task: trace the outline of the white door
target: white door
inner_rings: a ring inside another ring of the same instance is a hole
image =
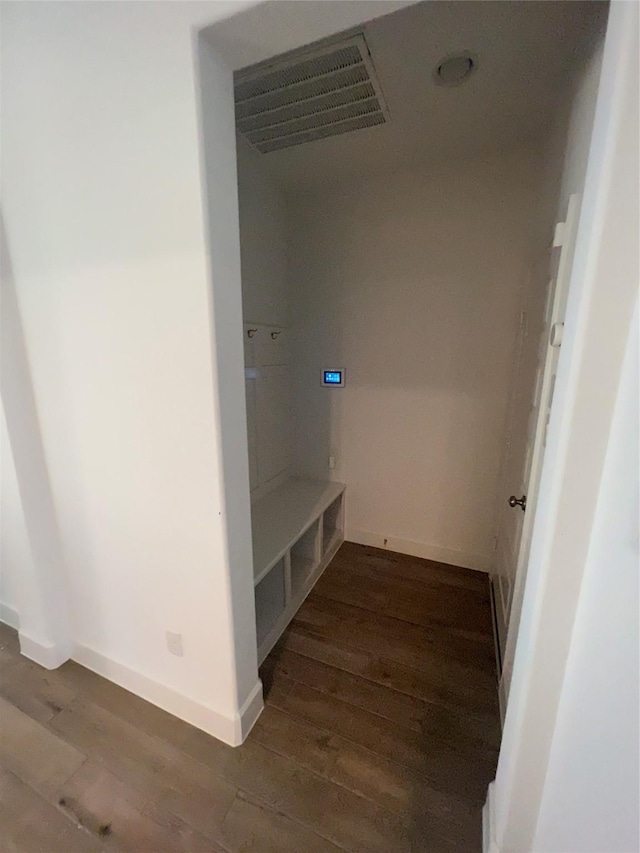
[[[514,350],[507,431],[500,481],[500,504],[498,509],[497,528],[496,574],[493,579],[495,599],[497,636],[501,660],[505,653],[509,620],[525,512],[512,510],[505,497],[522,497],[527,491],[531,459],[532,390],[535,384],[540,356],[540,343],[543,336],[543,324],[548,312],[545,308],[545,295],[553,291],[549,279],[549,251],[545,250],[544,254],[529,271],[529,278],[520,312],[518,336]]]
[[[536,503],[561,342],[579,213],[579,197],[575,194],[569,198],[566,220],[556,226],[553,249],[533,269],[532,274],[540,286],[528,288],[534,301],[537,293],[546,292],[542,282],[550,276],[541,334],[530,327],[530,317],[535,316],[535,304],[525,305],[522,315],[507,453],[502,478],[504,493],[500,499],[504,501],[498,523],[498,534],[496,607],[498,611],[499,635],[502,667],[500,686],[501,711],[504,716],[510,683]]]

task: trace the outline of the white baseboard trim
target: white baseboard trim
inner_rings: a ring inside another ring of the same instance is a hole
[[[495,829],[495,800],[494,796],[495,786],[495,781],[488,785],[487,798],[482,813],[483,839],[483,853],[500,853],[496,838]]]
[[[408,555],[489,573],[493,569],[493,558],[488,555],[469,553],[426,543],[392,537],[351,528],[347,528],[345,535],[346,541],[384,549]]]
[[[247,699],[240,709],[238,716],[238,727],[236,733],[236,746],[243,743],[259,717],[264,707],[263,692],[263,686],[261,680],[259,679],[249,695]]]
[[[0,622],[1,622],[16,630],[19,630],[19,614],[15,609],[6,604],[0,603]]]
[[[224,742],[232,746],[240,746],[261,712],[263,705],[262,684],[259,679],[239,712],[230,717],[200,703],[164,684],[153,680],[121,663],[115,661],[84,645],[76,644],[72,657],[76,662],[142,698]]]
[[[507,702],[508,702],[507,689],[504,676],[501,676],[498,686],[499,709],[501,722],[501,727],[503,730],[506,716]]]
[[[56,669],[71,658],[68,644],[43,643],[31,637],[23,631],[19,629],[18,633],[21,654],[49,670]]]

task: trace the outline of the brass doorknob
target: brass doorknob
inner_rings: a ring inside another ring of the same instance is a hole
[[[524,512],[526,508],[526,495],[523,495],[521,499],[517,499],[513,494],[509,499],[509,503],[510,507],[514,508],[519,505]]]

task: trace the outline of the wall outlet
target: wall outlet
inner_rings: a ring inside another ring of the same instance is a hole
[[[335,455],[331,454],[328,458],[328,465],[329,469],[335,469],[336,465],[336,459]]]
[[[183,652],[182,635],[178,633],[167,631],[166,634],[166,638],[167,648],[170,653],[176,656],[183,657]]]

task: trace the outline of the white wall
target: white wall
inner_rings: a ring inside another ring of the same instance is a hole
[[[46,558],[37,564],[39,596],[55,587],[62,601],[41,618],[44,639],[62,657],[69,642],[77,659],[182,717],[235,743],[260,706],[251,575],[244,402],[241,392],[240,280],[231,70],[401,7],[407,3],[354,2],[263,5],[226,21],[216,32],[209,26],[254,4],[250,2],[81,2],[3,3],[2,51],[3,207],[15,283],[17,327],[24,336],[26,373],[3,400],[9,436],[27,462],[35,449],[41,476],[30,480],[29,495],[49,514],[47,531],[59,541],[55,578]],[[64,637],[52,637],[45,617],[61,613],[66,586],[72,617]],[[221,55],[202,54],[197,68],[196,34],[204,28],[220,38]],[[164,643],[166,629],[183,633],[184,658],[169,657]],[[221,157],[200,158],[203,134],[221,145]],[[17,400],[27,396],[33,403],[28,431]],[[198,73],[209,88],[210,101],[200,104]],[[37,531],[39,518],[25,508],[26,527]],[[207,172],[207,223],[203,214],[203,170]],[[235,388],[223,388],[224,378],[235,375]]]
[[[230,740],[237,736],[238,711],[258,685],[249,562],[244,568],[247,583],[229,581],[230,564],[236,571],[238,558],[227,523],[235,506],[224,492],[220,442],[221,424],[212,359],[211,285],[202,204],[198,109],[192,28],[227,14],[241,4],[119,3],[3,3],[2,52],[3,206],[17,298],[70,597],[74,657],[193,722]],[[20,435],[23,412],[4,399],[9,436]],[[184,657],[169,655],[165,639],[167,629],[183,634]],[[234,172],[220,206],[228,212],[237,203]],[[233,305],[220,304],[220,321],[233,314]],[[239,255],[237,234],[227,249]],[[233,157],[233,117],[228,147]]]
[[[602,20],[601,28],[594,34],[594,41],[590,55],[582,72],[577,78],[569,94],[570,102],[569,116],[566,130],[562,129],[562,136],[565,141],[562,173],[560,182],[559,201],[561,209],[565,206],[571,193],[583,191],[591,140],[591,129],[593,125],[602,65],[606,27],[606,20]]]
[[[0,456],[0,620],[15,628],[19,626],[18,581],[20,575],[33,572],[32,558],[13,459],[3,409],[2,414]]]
[[[50,546],[49,558],[56,554],[56,543],[51,541],[46,523],[42,523],[47,501],[43,499],[41,509],[27,516],[25,505],[33,510],[34,489],[28,485],[28,480],[34,480],[33,471],[22,472],[22,495],[3,405],[1,418],[0,465],[0,621],[18,630],[22,653],[51,669],[68,657],[68,645],[63,645],[63,654],[59,656],[56,641],[61,642],[61,629],[66,628],[67,610],[65,592],[54,584],[42,582],[40,572],[43,547]],[[46,567],[55,570],[55,561],[51,558]],[[40,523],[34,530],[33,514]],[[7,303],[3,301],[3,313]]]
[[[514,343],[522,291],[538,228],[538,159],[527,151],[451,164],[382,178],[344,189],[342,193],[299,202],[292,212],[291,284],[295,300],[297,469],[312,476],[328,477],[328,453],[333,452],[338,462],[332,476],[348,484],[346,538],[390,548],[481,569],[492,567],[495,511]],[[320,388],[321,367],[346,367],[347,387],[341,391]]]
[[[615,409],[589,549],[563,685],[533,847],[539,853],[571,853],[575,851],[633,853],[640,848],[640,760],[637,748],[640,740],[639,577],[639,429],[638,314],[636,306]]]
[[[287,279],[287,221],[285,200],[282,191],[266,170],[263,156],[256,152],[241,136],[237,136],[238,186],[240,226],[243,315],[245,322],[272,325],[288,325],[290,294]]]
[[[245,324],[245,366],[252,368],[245,382],[250,479],[252,500],[258,500],[291,476],[293,460],[292,446],[293,422],[291,408],[292,395],[289,338],[291,291],[287,268],[288,226],[284,194],[267,170],[264,157],[254,150],[241,136],[236,136],[237,155],[243,313]],[[253,338],[246,337],[250,325]],[[279,336],[274,340],[270,335],[275,332]]]
[[[23,327],[17,297],[15,279],[5,232],[4,223],[0,220],[0,295],[2,307],[0,314],[0,393],[2,397],[3,423],[2,462],[2,501],[3,569],[8,572],[15,602],[15,614],[6,614],[19,626],[20,648],[23,653],[49,669],[59,665],[71,655],[71,639],[67,584],[64,575],[64,559],[44,449]]]
[[[200,35],[198,41],[198,68],[201,99],[202,147],[210,263],[209,314],[213,321],[210,353],[214,366],[214,404],[216,425],[215,444],[223,482],[221,515],[225,557],[224,569],[217,581],[217,590],[230,604],[232,633],[231,662],[235,664],[235,690],[240,709],[240,730],[236,732],[236,742],[243,740],[263,707],[261,682],[257,677],[257,647],[250,520],[246,420],[243,378],[242,299],[240,283],[240,251],[234,104],[232,70]]]

